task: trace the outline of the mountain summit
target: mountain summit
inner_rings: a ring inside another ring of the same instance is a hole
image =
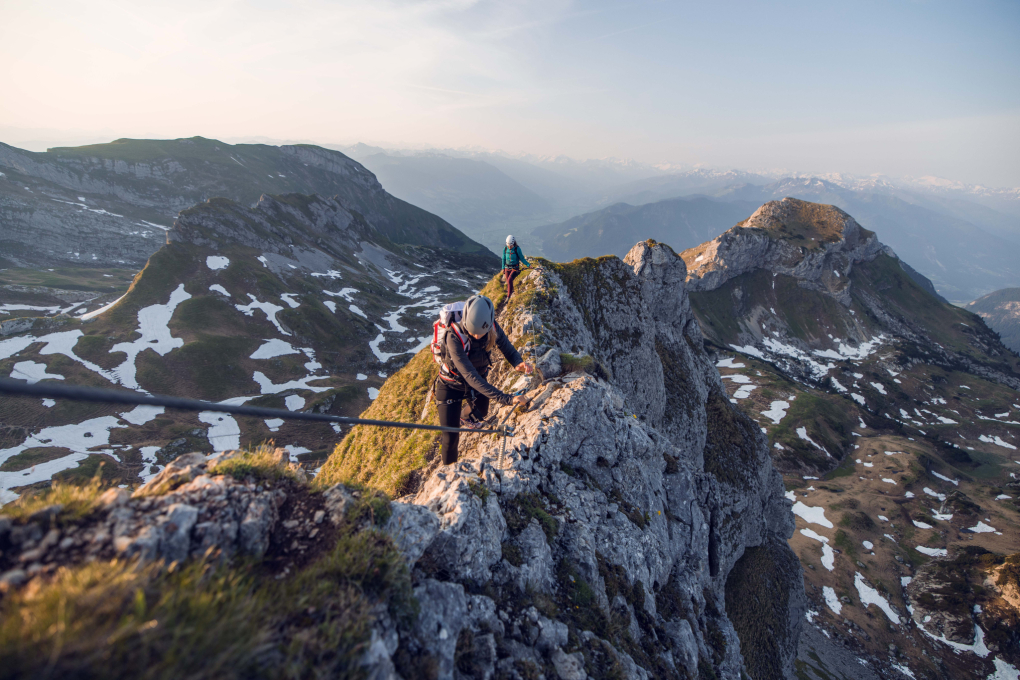
[[[215,140],[199,137],[173,140],[142,140],[122,139],[108,144],[52,149],[39,154],[0,144],[0,209],[5,215],[5,233],[0,245],[0,256],[17,266],[90,265],[140,265],[164,243],[164,233],[180,211],[215,197],[227,198],[248,206],[265,194],[302,193],[336,198],[346,209],[356,211],[394,243],[440,247],[457,253],[491,255],[491,266],[497,265],[496,257],[441,218],[389,194],[370,171],[342,153],[311,145],[228,144]]]
[[[864,229],[850,216],[835,206],[811,203],[791,198],[764,203],[748,218],[719,237],[697,247],[684,251],[683,256],[688,265],[688,284],[691,291],[714,290],[727,281],[758,268],[795,277],[830,294],[845,304],[849,301],[848,295],[849,281],[845,276],[855,263],[872,259],[883,250],[874,233]]]

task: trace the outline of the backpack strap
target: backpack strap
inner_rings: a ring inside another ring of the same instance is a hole
[[[443,362],[440,368],[440,378],[447,382],[459,382],[461,377],[453,366],[446,353],[445,342],[445,337],[444,340],[443,353],[444,351]],[[461,331],[455,323],[450,323],[446,331],[452,331],[462,346],[465,352],[470,352],[470,338],[465,339]]]

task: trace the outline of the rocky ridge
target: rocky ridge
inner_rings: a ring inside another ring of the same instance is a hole
[[[512,439],[470,434],[463,439],[461,462],[433,470],[412,493],[387,504],[381,529],[400,550],[411,573],[419,612],[409,623],[377,610],[361,661],[371,677],[502,678],[553,677],[574,680],[589,677],[784,677],[794,656],[805,603],[800,569],[786,543],[794,523],[760,431],[725,400],[720,379],[707,356],[684,289],[684,262],[666,246],[641,242],[621,261],[613,256],[529,273],[500,318],[514,343],[541,355],[542,375],[533,380],[497,370],[492,379],[526,389],[533,402],[525,412],[498,409],[494,417],[509,417]],[[214,556],[273,554],[281,579],[334,527],[346,522],[364,491],[329,481],[328,465],[317,480],[322,492],[307,496],[285,479],[271,483],[222,472],[245,454],[227,452],[210,457],[184,454],[131,496],[123,489],[106,492],[88,523],[65,535],[52,521],[61,508],[49,508],[23,520],[2,522],[6,589],[16,588],[32,575],[46,578],[53,564],[116,556],[171,561]],[[382,390],[400,388],[399,372]],[[79,557],[57,557],[61,545]],[[278,465],[285,465],[286,451],[277,451]]]
[[[402,503],[429,510],[440,522],[410,531],[421,554],[413,564],[422,611],[446,612],[437,626],[429,618],[406,643],[413,655],[437,654],[441,677],[455,677],[456,640],[467,630],[475,641],[488,627],[497,631],[499,652],[485,662],[512,678],[523,661],[566,677],[600,676],[613,666],[626,677],[687,677],[709,672],[736,678],[745,669],[755,677],[780,677],[793,658],[804,603],[799,569],[786,544],[792,519],[760,433],[725,401],[718,376],[701,347],[701,337],[684,289],[685,265],[669,247],[641,242],[622,261],[615,257],[580,261],[529,274],[499,320],[513,341],[538,356],[544,380],[533,381],[497,369],[491,378],[527,392],[534,400],[524,414],[497,409],[494,419],[508,418],[515,431],[503,454],[501,440],[472,434],[462,439],[460,464],[436,469]],[[355,455],[356,447],[341,445],[320,475],[331,480],[336,457]],[[566,671],[572,656],[585,672]],[[767,643],[755,635],[764,627],[772,633]],[[380,630],[379,639],[395,639],[391,630]],[[570,368],[579,357],[585,370]]]
[[[199,137],[173,140],[118,140],[112,143],[31,153],[0,143],[0,215],[7,230],[0,242],[0,255],[15,266],[45,266],[77,264],[92,266],[139,266],[163,244],[166,230],[179,212],[217,196],[251,205],[263,194],[301,193],[332,197],[360,215],[394,243],[432,247],[481,258],[493,267],[496,257],[443,220],[389,194],[370,171],[341,153],[310,145],[232,145]]]

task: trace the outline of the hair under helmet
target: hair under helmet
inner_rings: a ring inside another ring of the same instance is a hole
[[[488,297],[477,295],[469,297],[465,304],[461,321],[462,327],[470,334],[477,336],[485,335],[493,328],[495,321],[495,312],[493,303]]]

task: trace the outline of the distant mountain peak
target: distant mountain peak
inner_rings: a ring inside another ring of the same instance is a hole
[[[714,290],[729,280],[755,269],[764,269],[797,277],[827,292],[846,304],[849,300],[847,275],[855,263],[875,258],[883,249],[874,233],[864,229],[849,215],[835,206],[808,202],[788,197],[781,200],[766,202],[749,217],[717,238],[685,251],[681,254],[688,267],[688,284],[691,290]]]
[[[770,201],[762,205],[741,227],[748,229],[760,229],[767,232],[769,237],[799,242],[798,244],[808,249],[820,248],[823,243],[833,243],[843,240],[854,242],[864,235],[870,235],[847,213],[835,206],[809,202],[794,198],[788,197],[778,201]]]

